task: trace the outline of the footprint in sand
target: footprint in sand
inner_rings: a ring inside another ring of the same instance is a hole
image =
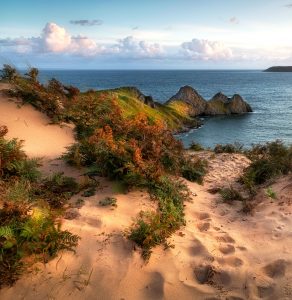
[[[210,223],[206,222],[201,222],[197,224],[197,229],[198,227],[199,231],[203,232],[204,231],[208,231],[210,227]]]
[[[214,267],[212,265],[206,264],[202,264],[195,267],[194,272],[195,277],[198,282],[198,283],[203,284],[210,283],[210,282],[214,275],[215,271]]]
[[[259,286],[257,287],[258,291],[258,294],[260,298],[265,298],[269,296],[273,296],[272,295],[274,292],[274,288],[271,286]],[[269,298],[272,299],[274,298]]]
[[[162,275],[158,272],[152,272],[150,275],[150,280],[148,284],[146,285],[145,290],[145,298],[148,299],[164,299],[164,281],[165,281]]]
[[[222,254],[227,255],[235,252],[235,247],[233,245],[229,244],[224,244],[226,245],[221,245],[219,248],[219,250]]]
[[[193,244],[192,247],[189,248],[189,254],[192,256],[206,255],[209,256],[209,252],[208,251],[202,243],[197,239],[195,239]]]
[[[201,212],[203,213],[196,213],[198,219],[201,220],[205,220],[210,218],[210,215],[207,213]]]
[[[235,268],[239,267],[243,265],[243,261],[240,258],[233,256],[225,258],[219,258],[217,259],[218,263],[222,264],[223,265],[227,265],[231,267],[235,267]]]
[[[263,268],[264,273],[271,278],[277,278],[285,276],[286,270],[286,268],[288,264],[288,262],[282,259],[278,259],[280,260],[275,260],[275,261],[267,265]]]
[[[220,242],[227,243],[235,243],[235,241],[230,235],[226,234],[225,234],[221,236],[216,237],[218,238],[216,239]]]
[[[195,267],[194,272],[195,277],[197,281],[201,284],[211,284],[220,285],[226,286],[230,284],[232,280],[230,275],[226,271],[219,269],[218,269],[213,266],[209,264],[202,264]]]
[[[259,298],[263,298],[270,297],[269,299],[276,299],[271,296],[274,294],[275,288],[275,284],[273,281],[267,280],[263,278],[257,278],[256,281],[256,285],[257,291]]]

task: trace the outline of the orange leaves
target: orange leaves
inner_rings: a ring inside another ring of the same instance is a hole
[[[110,112],[108,116],[108,122],[101,128],[96,129],[93,135],[89,138],[89,142],[100,150],[104,151],[105,147],[111,156],[115,156],[124,163],[124,167],[130,172],[138,174],[144,178],[155,179],[166,173],[165,157],[169,157],[169,161],[174,160],[174,165],[176,165],[175,161],[181,159],[182,147],[180,142],[176,141],[170,132],[165,128],[161,122],[154,122],[149,121],[146,115],[141,113],[130,119],[123,118],[121,115],[113,117]],[[98,153],[105,153],[99,150]],[[104,115],[103,121],[106,119]]]
[[[101,140],[105,142],[106,145],[113,149],[117,146],[115,145],[114,141],[113,134],[111,127],[108,125],[107,125],[103,127],[105,128],[100,128],[96,129],[93,135],[89,138],[89,142],[92,144],[100,142]]]

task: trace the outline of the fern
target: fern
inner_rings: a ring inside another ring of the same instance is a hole
[[[1,226],[0,229],[0,237],[2,237],[6,239],[10,239],[14,237],[14,234],[12,228],[9,226]]]

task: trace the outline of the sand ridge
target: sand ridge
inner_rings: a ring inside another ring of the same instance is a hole
[[[52,158],[56,157],[66,150],[64,149],[74,142],[73,127],[67,124],[62,127],[55,125],[50,125],[50,119],[43,114],[35,109],[30,105],[22,105],[20,100],[8,98],[3,92],[3,89],[9,88],[9,85],[0,83],[0,125],[6,125],[9,129],[7,136],[9,138],[17,138],[24,141],[23,142],[24,149],[29,156],[34,157],[41,157]]]
[[[291,176],[284,177],[273,184],[273,189],[278,196],[278,200],[269,200],[263,190],[258,196],[258,204],[253,215],[244,215],[240,210],[240,202],[231,206],[222,202],[217,194],[210,194],[208,190],[214,187],[235,184],[242,171],[250,162],[240,154],[231,155],[200,153],[209,159],[209,170],[203,185],[187,182],[193,194],[192,201],[185,204],[186,225],[169,239],[170,247],[166,250],[161,247],[155,248],[147,265],[142,261],[139,249],[125,237],[124,233],[141,210],[155,209],[155,205],[144,191],[135,190],[125,194],[112,182],[99,178],[101,187],[95,196],[86,198],[83,206],[78,209],[79,215],[75,220],[63,220],[63,227],[79,235],[81,239],[75,253],[64,252],[46,265],[37,264],[32,268],[32,272],[22,277],[13,287],[0,290],[0,300],[33,299],[120,299],[226,299],[230,300],[249,299],[292,299],[292,216]],[[41,171],[48,174],[59,170],[81,181],[84,170],[79,170],[66,166],[63,161],[56,159],[63,153],[65,147],[74,141],[72,132],[67,128],[48,125],[47,118],[29,106],[19,108],[3,96],[0,100],[0,124],[4,123],[8,125],[11,137],[27,138],[25,146],[30,156],[35,156],[41,148],[41,156],[46,157]],[[117,208],[101,207],[97,203],[106,196],[117,197]],[[47,134],[48,126],[52,132],[53,146],[49,147],[46,140],[37,138],[38,130]],[[22,131],[24,121],[30,125],[25,137]],[[16,113],[20,113],[21,127],[14,117]],[[79,195],[70,200],[73,206]],[[38,149],[34,148],[36,139],[39,143]]]

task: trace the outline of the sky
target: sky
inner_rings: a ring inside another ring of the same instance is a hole
[[[47,69],[260,69],[275,65],[292,65],[292,0],[132,0],[18,0],[0,0],[0,63],[10,63],[21,69],[31,66]]]

